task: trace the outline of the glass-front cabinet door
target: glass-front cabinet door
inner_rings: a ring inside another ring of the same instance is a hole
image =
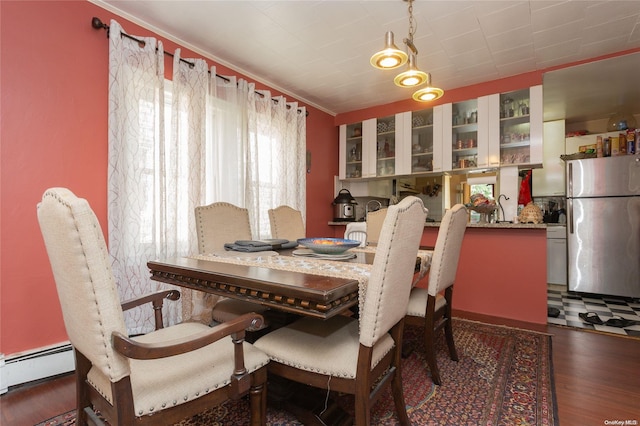
[[[472,168],[476,168],[478,159],[478,125],[479,115],[477,98],[471,100],[450,104],[445,104],[444,119],[447,120],[450,116],[450,127],[445,122],[444,129],[450,128],[450,133],[444,136],[446,138],[443,142],[445,153],[451,153],[450,162],[450,170],[460,170]],[[443,160],[446,171],[448,155],[445,155]]]
[[[402,124],[401,121],[396,122],[396,115],[386,117],[378,118],[376,122],[376,135],[375,176],[391,176],[396,174],[396,147],[400,142],[400,138],[395,137]]]
[[[430,172],[434,170],[434,119],[433,108],[411,112],[411,166],[410,173],[419,173]]]
[[[535,86],[530,88],[499,94],[498,105],[493,107],[499,109],[499,131],[500,165],[523,165],[542,164],[542,119],[542,86]]]
[[[376,119],[370,119],[365,121],[349,124],[341,125],[339,129],[339,179],[349,179],[375,176],[375,165]]]

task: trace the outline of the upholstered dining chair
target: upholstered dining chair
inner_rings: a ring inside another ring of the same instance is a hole
[[[462,243],[467,224],[468,212],[464,205],[458,204],[445,213],[439,229],[428,277],[428,288],[413,288],[411,292],[407,311],[406,324],[424,326],[424,342],[426,350],[426,358],[433,382],[437,385],[442,384],[436,360],[435,345],[435,336],[440,330],[444,330],[449,353],[451,359],[457,362],[458,358],[453,336],[451,311],[452,307],[453,287],[455,280]]]
[[[223,251],[225,243],[232,243],[238,240],[252,240],[252,234],[248,210],[225,202],[216,202],[211,204],[194,208],[197,232],[198,249],[200,254],[204,254]],[[247,313],[255,312],[262,314],[268,309],[258,304],[231,298],[219,298],[211,308],[212,319],[217,322],[224,323]],[[267,327],[267,322],[262,322],[261,328]],[[213,297],[207,294],[202,297]]]
[[[306,236],[306,231],[301,211],[292,208],[289,206],[284,205],[268,210],[272,238],[277,239],[285,239],[291,241],[295,241]]]
[[[259,314],[251,314],[212,328],[196,322],[187,322],[163,328],[161,310],[164,299],[176,300],[181,296],[177,290],[162,291],[121,304],[111,268],[111,261],[98,220],[86,200],[77,197],[67,188],[52,188],[45,192],[38,206],[37,215],[55,280],[67,333],[75,354],[76,374],[77,424],[102,424],[96,414],[96,410],[110,425],[142,425],[173,424],[233,398],[250,395],[252,425],[264,425],[266,421],[266,385],[268,356],[244,341],[244,329],[262,320]],[[128,337],[122,311],[145,303],[153,303],[157,330],[138,337]]]
[[[422,201],[415,197],[408,197],[397,205],[390,207],[384,224],[365,292],[360,297],[365,297],[359,319],[338,314],[328,320],[306,317],[274,331],[258,339],[254,345],[270,356],[269,373],[318,388],[355,395],[355,425],[370,425],[371,408],[381,390],[391,385],[396,411],[401,424],[408,425],[409,421],[405,406],[401,374],[401,350],[404,319],[413,277],[416,258],[426,214]]]
[[[367,213],[366,219],[367,229],[367,243],[372,244],[378,244],[380,239],[380,235],[385,218],[387,214],[387,208],[383,208],[375,211],[371,211]]]

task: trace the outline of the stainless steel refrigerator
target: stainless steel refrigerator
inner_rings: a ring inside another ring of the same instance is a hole
[[[640,155],[621,156],[567,161],[566,166],[568,281],[568,289],[572,291],[637,298],[640,297]]]

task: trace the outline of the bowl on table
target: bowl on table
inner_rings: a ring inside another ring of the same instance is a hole
[[[347,239],[335,238],[306,238],[297,240],[298,244],[308,248],[316,253],[323,254],[340,254],[352,248],[357,247],[361,244],[360,241]]]

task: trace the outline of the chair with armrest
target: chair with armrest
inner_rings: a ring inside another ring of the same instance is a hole
[[[426,358],[434,384],[441,385],[441,380],[436,360],[435,347],[435,334],[443,328],[451,360],[457,361],[458,357],[454,342],[452,327],[452,307],[453,285],[455,280],[462,243],[467,223],[468,213],[463,204],[457,204],[445,213],[440,226],[429,273],[427,289],[415,287],[411,292],[407,311],[406,324],[424,326],[424,340],[426,351]]]
[[[238,240],[252,240],[252,234],[248,210],[225,202],[218,202],[203,206],[195,207],[195,215],[197,231],[198,247],[199,254],[205,254],[224,251],[224,243],[232,243]],[[268,310],[265,306],[255,303],[229,298],[220,298],[213,306],[211,311],[212,319],[217,322],[222,323],[248,313],[255,312],[261,314]],[[260,328],[264,328],[267,324],[263,322]]]
[[[244,340],[244,329],[263,320],[259,314],[251,314],[212,328],[199,323],[189,322],[163,328],[161,310],[164,299],[177,300],[180,296],[177,290],[162,291],[121,304],[111,268],[111,262],[98,220],[86,200],[78,198],[68,189],[52,188],[45,192],[37,210],[38,219],[55,280],[67,333],[75,353],[76,375],[77,423],[83,425],[89,423],[102,424],[96,411],[111,425],[143,425],[172,424],[227,401],[250,393],[251,425],[266,424],[266,385],[268,357]],[[151,301],[155,311],[156,330],[144,335],[132,338],[127,336],[123,311]]]
[[[270,222],[271,236],[275,239],[285,239],[291,241],[296,241],[301,238],[305,238],[306,234],[306,230],[304,224],[301,211],[297,210],[285,205],[283,205],[270,210],[269,208],[268,213]]]
[[[359,319],[342,315],[338,315],[326,320],[306,317],[272,332],[257,340],[254,345],[270,356],[269,373],[318,388],[355,395],[355,425],[370,425],[371,408],[381,390],[391,385],[396,411],[401,424],[408,425],[409,421],[404,400],[401,373],[401,353],[403,325],[414,272],[416,258],[426,214],[422,201],[415,197],[408,197],[399,204],[389,208],[384,224],[365,292],[361,297],[365,297]]]

